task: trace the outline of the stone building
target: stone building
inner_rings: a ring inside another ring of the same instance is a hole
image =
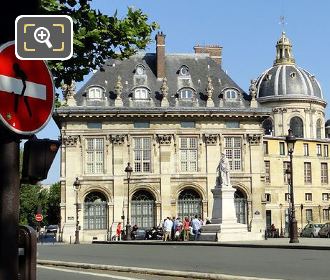
[[[165,52],[165,35],[159,32],[156,36],[156,53],[140,53],[124,61],[110,60],[76,93],[68,86],[65,90],[65,104],[55,111],[54,118],[61,131],[62,142],[61,157],[61,226],[64,242],[73,238],[76,227],[76,196],[73,185],[77,176],[80,182],[77,197],[79,209],[80,240],[85,241],[110,239],[118,222],[126,222],[127,214],[131,223],[145,229],[160,224],[165,217],[190,217],[196,214],[204,218],[211,217],[213,199],[211,190],[216,184],[218,167],[221,151],[225,152],[231,167],[231,182],[235,190],[235,202],[237,219],[251,231],[262,232],[272,223],[285,229],[288,187],[283,171],[287,166],[288,157],[286,153],[285,137],[290,126],[298,138],[294,155],[296,206],[303,205],[304,219],[318,220],[317,210],[322,212],[322,221],[329,219],[328,150],[328,141],[325,137],[324,101],[321,89],[315,77],[296,65],[291,52],[291,44],[283,32],[277,44],[275,65],[263,73],[256,81],[252,81],[248,95],[221,69],[222,48],[218,46],[195,46],[193,54],[170,54]],[[129,181],[125,169],[128,163],[134,168]]]

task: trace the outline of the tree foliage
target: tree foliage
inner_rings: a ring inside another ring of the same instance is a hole
[[[31,226],[36,227],[37,223],[35,220],[35,215],[40,211],[44,218],[41,225],[55,224],[59,224],[60,220],[60,184],[55,182],[49,189],[43,188],[39,185],[22,184],[20,191],[20,224],[27,224]]]
[[[139,9],[128,8],[127,14],[124,18],[119,19],[116,11],[113,16],[103,15],[99,10],[95,10],[90,7],[91,0],[41,0],[42,12],[45,14],[54,14],[69,15],[73,20],[73,29],[74,33],[73,42],[73,55],[71,59],[63,61],[50,61],[49,65],[53,74],[56,87],[66,84],[70,85],[72,81],[82,81],[84,76],[103,65],[106,59],[111,58],[116,58],[121,59],[126,58],[137,52],[137,50],[145,48],[151,40],[150,37],[152,32],[158,28],[157,22],[148,23],[148,16]]]

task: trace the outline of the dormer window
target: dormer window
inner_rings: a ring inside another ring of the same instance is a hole
[[[145,88],[137,88],[136,90],[135,88],[134,95],[134,99],[137,100],[145,100],[149,99],[149,97],[148,90]]]
[[[180,90],[179,94],[179,98],[182,99],[187,100],[191,100],[193,97],[193,90],[191,89],[184,89]]]
[[[103,98],[103,90],[99,87],[91,87],[88,91],[88,99],[95,100],[99,100]]]
[[[188,67],[184,65],[184,66],[181,67],[179,73],[179,75],[183,77],[187,77],[190,76],[189,69]]]
[[[145,69],[143,65],[137,65],[135,71],[136,74],[139,75],[144,75],[145,73]]]
[[[225,94],[225,98],[230,101],[233,101],[237,99],[238,92],[236,90],[230,89],[228,90],[226,90]]]

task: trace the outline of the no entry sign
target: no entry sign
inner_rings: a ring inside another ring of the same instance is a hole
[[[54,103],[54,89],[52,77],[45,62],[41,60],[19,60],[15,55],[15,46],[14,42],[8,42],[0,47],[0,121],[8,128],[17,134],[28,135],[34,134],[43,128],[47,123],[52,115]]]
[[[41,214],[37,214],[35,215],[35,219],[37,222],[41,222],[43,219],[43,215]]]

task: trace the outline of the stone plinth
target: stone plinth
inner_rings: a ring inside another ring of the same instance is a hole
[[[212,191],[214,200],[213,205],[211,224],[206,225],[202,227],[201,240],[206,241],[223,241],[262,240],[263,237],[261,233],[248,232],[246,224],[241,224],[237,222],[235,206],[234,201],[234,197],[235,189],[227,185],[222,187],[217,187],[211,190]]]

